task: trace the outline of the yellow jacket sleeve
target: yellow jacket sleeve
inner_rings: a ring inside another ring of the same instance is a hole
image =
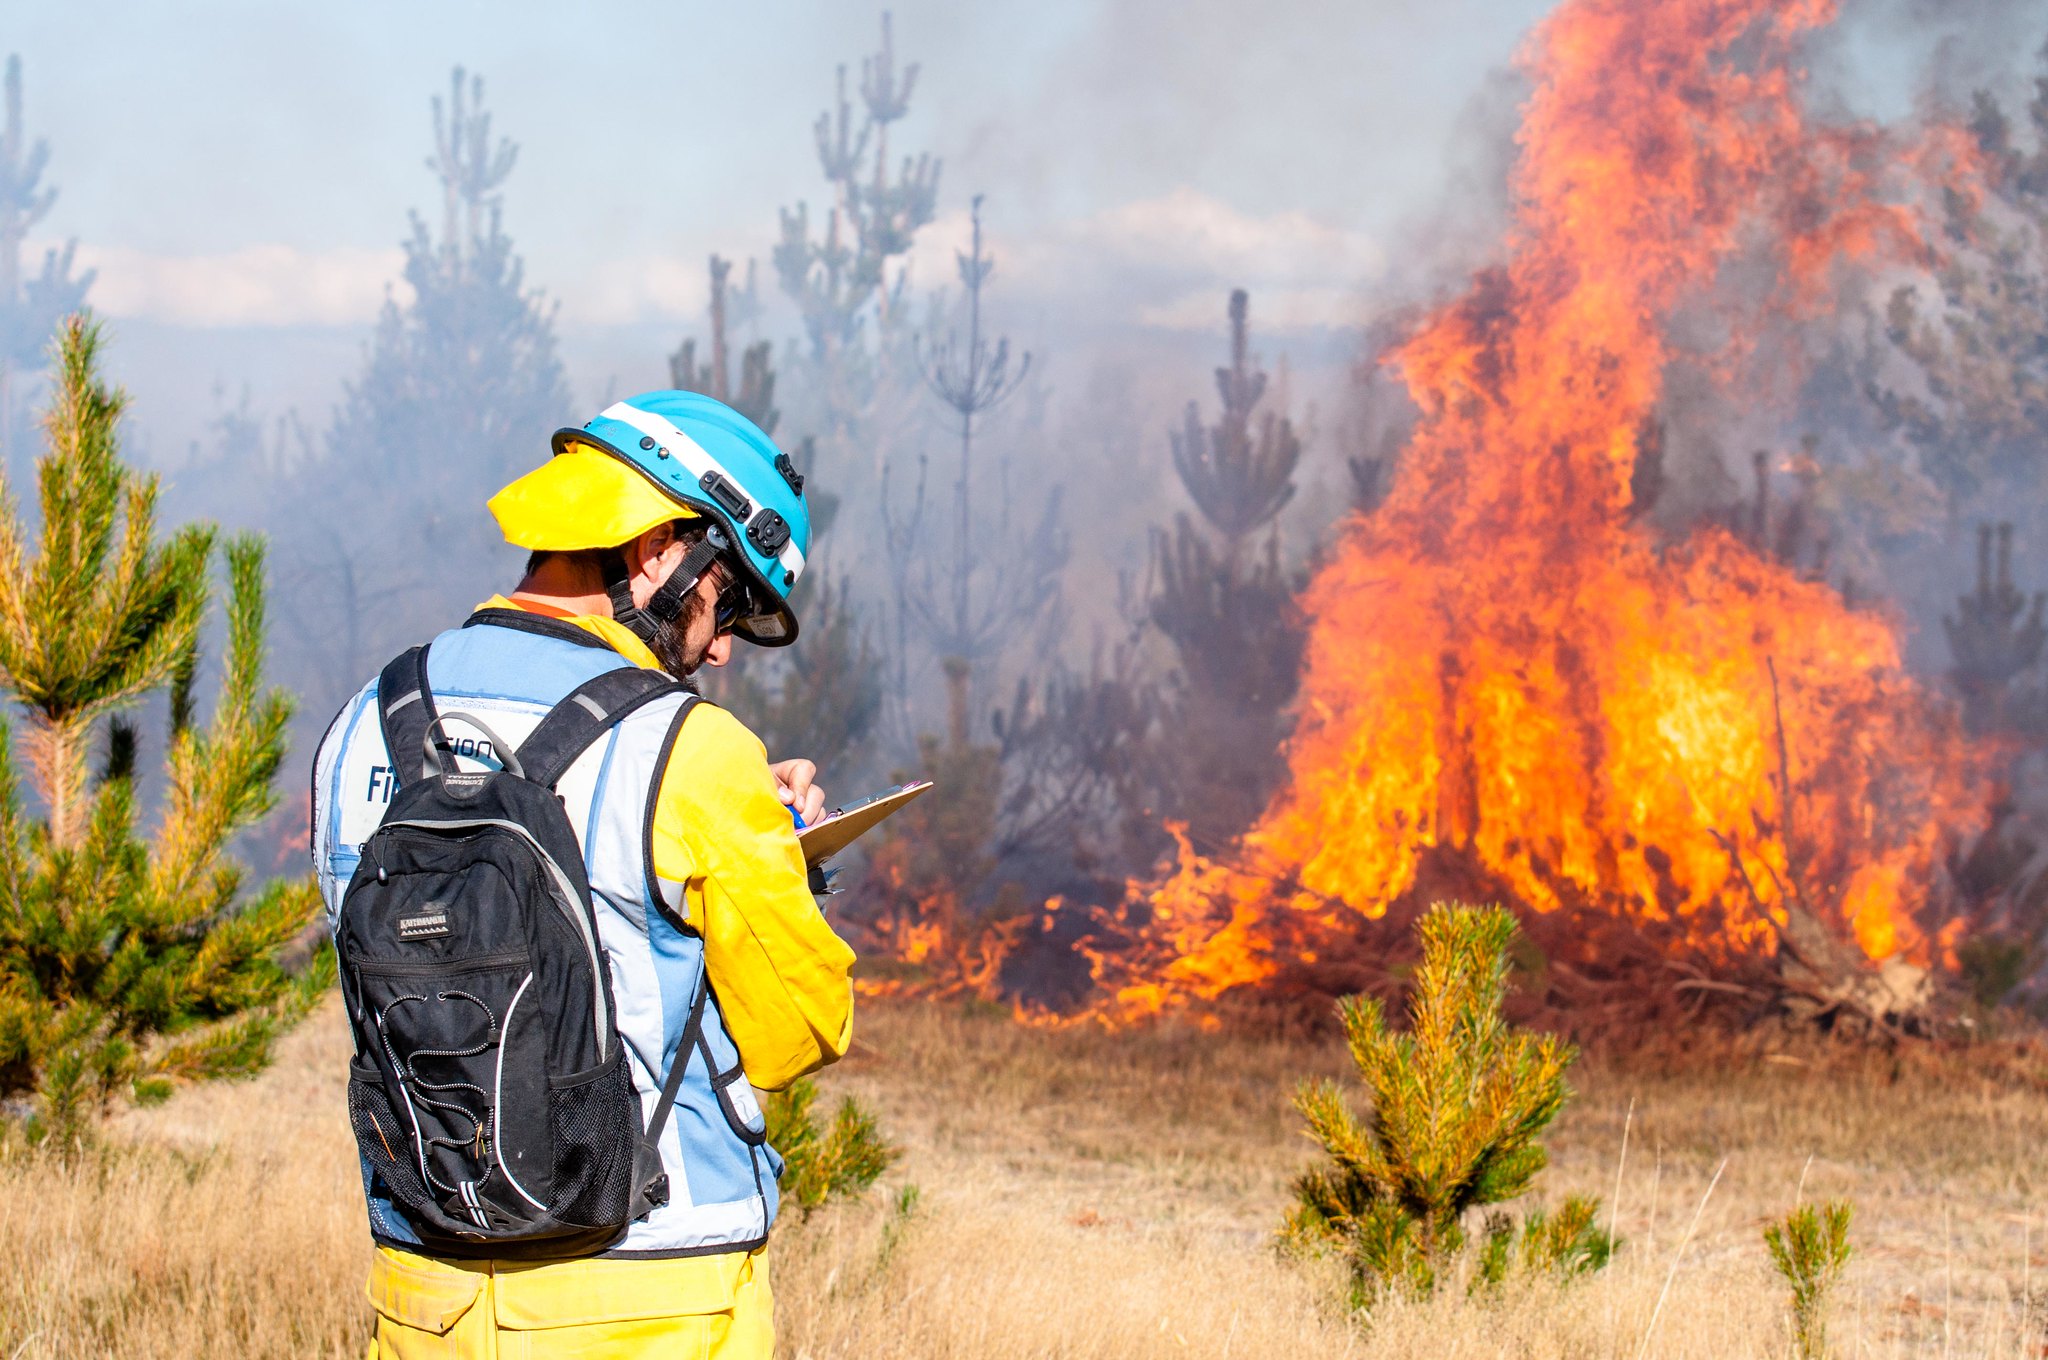
[[[656,876],[683,885],[688,922],[703,936],[710,983],[751,1084],[772,1091],[843,1056],[851,1040],[853,952],[830,928],[810,891],[790,812],[780,800],[762,743],[730,713],[703,703],[684,721],[664,774],[653,821],[653,859]]]

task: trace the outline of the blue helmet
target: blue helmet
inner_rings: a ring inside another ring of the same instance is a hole
[[[787,456],[749,419],[714,398],[686,391],[661,389],[614,403],[581,428],[564,428],[553,435],[553,451],[559,456],[580,445],[612,454],[643,474],[684,511],[709,518],[726,559],[745,571],[751,604],[734,623],[735,634],[761,646],[782,646],[794,641],[799,626],[787,598],[803,570],[810,543],[810,517],[803,493],[804,479]]]

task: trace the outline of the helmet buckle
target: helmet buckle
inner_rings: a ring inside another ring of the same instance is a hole
[[[787,523],[779,513],[772,509],[764,508],[747,527],[747,538],[763,556],[774,557],[789,540],[791,532]]]
[[[797,470],[792,460],[786,452],[778,452],[774,464],[775,468],[796,495],[802,496],[805,483],[805,476]]]

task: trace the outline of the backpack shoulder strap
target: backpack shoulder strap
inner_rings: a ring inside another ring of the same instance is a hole
[[[393,763],[394,781],[401,786],[427,773],[423,764],[413,764],[423,748],[427,732],[439,715],[427,678],[428,643],[409,649],[394,659],[381,671],[376,692],[381,731]]]
[[[647,703],[675,693],[685,694],[685,712],[698,698],[678,682],[660,671],[629,665],[604,672],[578,686],[544,716],[515,753],[527,779],[552,788],[578,756],[616,724]]]
[[[704,1012],[709,994],[708,972],[700,974],[697,990],[688,1013],[685,1025],[655,1106],[648,1121],[645,1139],[658,1163],[660,1140],[666,1123],[677,1100],[689,1066],[699,1046]]]

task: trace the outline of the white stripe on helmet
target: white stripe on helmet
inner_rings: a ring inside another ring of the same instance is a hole
[[[738,487],[740,481],[691,438],[664,417],[621,401],[602,411],[600,417],[626,423],[668,450],[691,474],[700,485],[706,473],[715,471]],[[802,574],[806,558],[792,535],[777,555],[777,559],[793,579]]]

